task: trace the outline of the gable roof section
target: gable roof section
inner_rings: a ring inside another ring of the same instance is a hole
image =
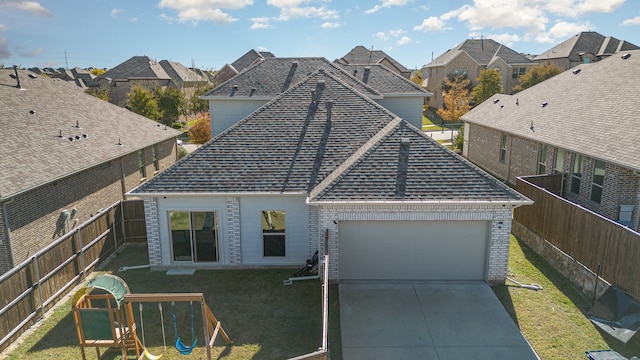
[[[234,98],[249,98],[272,99],[319,69],[323,69],[339,75],[341,79],[362,93],[372,98],[381,97],[381,94],[369,86],[357,80],[342,69],[324,58],[318,57],[288,58],[275,57],[265,59],[244,70],[234,77],[221,84],[204,95],[203,98],[212,99],[219,97],[227,99]]]
[[[205,82],[209,79],[204,77],[192,70],[183,65],[178,62],[174,62],[166,60],[161,60],[160,64],[163,69],[169,76],[172,79],[179,83]]]
[[[436,201],[502,202],[523,204],[529,201],[440,145],[420,131],[349,86],[334,74],[321,69],[313,73],[170,168],[131,192],[139,196],[206,194],[311,194],[310,202],[408,201],[423,202]],[[407,137],[411,145],[403,150],[399,144]],[[311,100],[314,91],[316,102]],[[403,162],[403,152],[408,154]]]
[[[410,72],[410,70],[381,50],[370,50],[360,45],[350,50],[346,55],[339,59],[340,62],[344,64],[354,64],[358,65],[365,64],[379,64],[385,60],[391,63],[397,69],[401,72]]]
[[[486,66],[497,57],[502,58],[508,65],[519,64],[533,64],[533,61],[521,54],[491,39],[467,39],[452,49],[448,50],[429,63],[424,67],[430,67],[445,66],[458,56],[460,52],[464,52],[476,62],[479,66]]]
[[[169,128],[162,127],[156,122],[87,94],[75,85],[62,80],[43,77],[32,78],[33,73],[23,70],[18,70],[21,89],[16,87],[17,80],[11,77],[15,70],[0,70],[0,124],[11,124],[0,129],[2,139],[0,163],[0,199],[2,199],[117,158],[151,145],[177,136],[179,132]],[[68,137],[75,137],[71,142]]]
[[[514,95],[496,95],[462,116],[464,121],[506,132],[516,136],[569,150],[635,170],[640,170],[640,159],[637,155],[640,150],[638,143],[637,131],[640,94],[636,89],[640,81],[640,49],[627,52],[632,55],[625,60],[620,56],[616,55],[591,64],[582,64]],[[547,102],[546,106],[542,106],[542,102]],[[534,130],[529,129],[533,125]]]
[[[237,71],[241,71],[249,67],[258,61],[264,60],[266,58],[274,57],[273,53],[267,52],[259,52],[253,49],[251,49],[246,53],[236,60],[231,64]]]
[[[123,80],[131,78],[145,78],[172,79],[157,61],[151,59],[147,56],[135,56],[100,75],[97,79],[101,79],[108,78],[114,80]]]
[[[343,68],[346,72],[359,80],[375,89],[385,96],[394,95],[405,95],[428,96],[432,94],[395,72],[382,65],[368,65],[364,64],[358,65],[335,63],[339,66]]]
[[[538,62],[550,59],[568,58],[570,62],[582,62],[579,54],[583,52],[592,54],[598,56],[608,56],[618,51],[622,51],[640,49],[636,45],[610,37],[605,37],[599,32],[581,32],[557,45],[550,49],[535,57],[534,60]]]

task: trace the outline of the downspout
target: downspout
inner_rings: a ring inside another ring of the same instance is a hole
[[[639,181],[638,184],[639,184],[636,203],[636,214],[632,222],[632,228],[636,230],[636,231],[640,231],[640,174],[637,170],[633,170],[633,174],[639,177]]]
[[[4,216],[5,227],[7,235],[7,244],[6,244],[8,251],[9,261],[9,265],[11,269],[14,265],[13,251],[11,243],[11,230],[9,221],[9,217],[7,207],[7,205],[13,203],[15,199],[13,197],[8,200],[2,203],[2,207]]]

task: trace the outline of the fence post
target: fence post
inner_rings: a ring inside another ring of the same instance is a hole
[[[125,220],[124,205],[124,201],[120,201],[121,219],[122,234],[123,238],[123,243],[125,244],[127,243],[126,228]]]
[[[84,249],[81,232],[79,227],[76,231],[78,241],[80,250],[81,274],[82,272],[83,281],[86,280],[86,270],[85,266]]]
[[[109,218],[108,218],[111,223],[111,233],[113,234],[114,242],[114,254],[118,255],[117,235],[115,229],[115,208],[116,207],[112,206],[108,214]]]
[[[41,316],[43,315],[44,309],[44,305],[41,286],[41,278],[39,268],[37,255],[33,255],[32,260],[34,265],[34,269],[36,280],[36,284],[38,293],[39,305],[35,310],[35,312],[41,311],[40,312]]]

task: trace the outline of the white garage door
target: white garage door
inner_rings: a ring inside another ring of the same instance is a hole
[[[342,221],[339,225],[339,278],[347,280],[486,280],[486,274],[489,231],[489,222],[485,221]]]

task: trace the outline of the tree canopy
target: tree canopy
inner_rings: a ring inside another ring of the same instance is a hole
[[[536,65],[532,67],[529,71],[524,74],[520,76],[519,83],[514,89],[514,93],[518,92],[535,85],[556,75],[562,72],[562,69],[554,63],[547,62],[547,63]]]
[[[478,105],[495,94],[502,92],[502,78],[499,71],[494,69],[481,70],[480,74],[476,80],[477,84],[473,89],[470,95],[470,101],[474,106]]]
[[[453,123],[459,121],[460,117],[470,110],[469,97],[468,98],[470,81],[468,78],[456,77],[453,81],[449,78],[445,80],[448,91],[444,92],[443,98],[444,106],[436,112],[442,117],[442,119],[451,123],[451,142],[454,143]]]
[[[191,142],[197,144],[202,144],[210,140],[211,136],[210,118],[207,114],[207,116],[201,118],[195,121],[195,123],[188,132],[189,137]]]
[[[127,105],[130,110],[138,114],[157,121],[163,116],[162,111],[158,108],[158,103],[152,92],[140,86],[134,86],[131,91],[127,95]]]
[[[92,88],[87,88],[84,92],[93,96],[101,99],[108,102],[110,99],[110,94],[108,89],[104,89],[99,87],[90,87]]]
[[[200,97],[213,88],[213,84],[209,86],[196,88],[194,93],[190,100],[190,106],[191,113],[195,114],[199,114],[203,115],[209,111],[209,101],[200,99]]]
[[[174,121],[178,120],[179,116],[187,113],[187,103],[184,95],[179,89],[169,86],[163,89],[159,87],[155,89],[154,94],[159,108],[162,113],[160,120],[165,124],[169,125]]]

